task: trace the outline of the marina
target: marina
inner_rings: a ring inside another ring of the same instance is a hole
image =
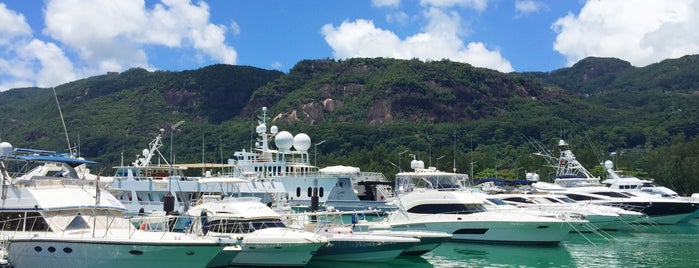
[[[573,153],[562,146],[556,183],[541,182],[529,173],[523,187],[508,194],[493,180],[484,185],[472,186],[467,174],[442,171],[414,157],[409,170],[396,173],[395,182],[389,182],[381,173],[361,172],[358,168],[342,166],[320,168],[311,164],[308,150],[312,143],[306,133],[293,134],[268,126],[265,108],[255,130],[259,137],[255,149],[237,151],[227,164],[220,164],[221,172],[202,171],[202,176],[184,176],[184,170],[208,165],[170,163],[160,152],[163,129],[134,163],[116,167],[117,176],[100,178],[84,166],[94,162],[51,151],[16,149],[5,142],[2,147],[3,190],[2,265],[16,267],[46,266],[50,264],[64,264],[73,267],[134,265],[139,267],[164,261],[164,256],[174,254],[180,256],[169,261],[168,267],[234,267],[239,266],[352,267],[364,263],[379,267],[615,267],[639,266],[662,267],[693,266],[699,241],[696,201],[667,194],[663,197],[645,193],[639,183],[635,193],[626,192],[632,187],[608,188],[578,163]],[[25,170],[7,169],[11,160],[30,163]],[[90,244],[109,248],[104,252],[94,250]],[[612,164],[605,164],[613,178]],[[579,198],[586,193],[597,199]],[[615,196],[605,196],[602,192],[612,192]]]

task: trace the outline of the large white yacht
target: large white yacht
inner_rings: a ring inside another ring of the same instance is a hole
[[[146,232],[136,229],[124,215],[125,207],[109,193],[96,186],[100,180],[90,181],[79,179],[74,167],[83,164],[96,164],[93,162],[61,155],[51,151],[15,149],[7,142],[1,142],[0,147],[0,176],[2,180],[0,201],[0,238],[8,254],[9,262],[15,267],[106,267],[149,266],[156,263],[165,267],[205,267],[216,257],[223,252],[229,260],[240,252],[240,246],[180,233],[164,232]],[[52,169],[46,169],[44,165],[50,165]]]
[[[285,187],[289,205],[300,207],[311,207],[313,200],[317,200],[318,205],[345,211],[375,209],[386,211],[396,209],[390,203],[393,199],[393,193],[388,185],[388,181],[381,173],[369,172],[361,172],[358,168],[337,166],[320,169],[311,162],[309,151],[312,144],[311,139],[305,132],[294,135],[287,131],[281,131],[275,126],[267,127],[267,108],[263,106],[256,130],[258,137],[254,150],[247,151],[243,150],[235,152],[235,160],[229,160],[236,168],[237,172],[255,174],[259,178],[270,180],[281,181]],[[271,148],[272,142],[277,148]],[[316,146],[324,141],[315,144]]]
[[[620,207],[628,210],[637,211],[646,214],[648,218],[640,219],[634,223],[647,224],[674,224],[686,221],[698,214],[699,205],[690,200],[677,198],[665,198],[640,192],[635,193],[623,190],[610,188],[600,183],[600,178],[595,176],[584,167],[576,158],[564,140],[560,140],[558,144],[560,148],[560,155],[556,158],[549,154],[544,155],[556,168],[556,174],[554,178],[554,183],[538,182],[532,184],[534,191],[553,192],[565,195],[579,202],[599,204]]]
[[[327,238],[318,234],[295,229],[287,228],[281,220],[281,215],[270,208],[256,197],[235,197],[233,192],[229,196],[213,195],[203,195],[197,205],[188,210],[187,214],[194,217],[194,221],[187,231],[213,238],[235,239],[239,241],[244,250],[228,264],[236,266],[305,266],[320,248],[326,246],[328,242]],[[217,185],[246,183],[246,180],[231,178],[210,178],[199,180],[199,183]]]
[[[548,244],[556,244],[564,240],[575,224],[587,222],[571,215],[564,213],[555,218],[530,215],[522,213],[514,213],[500,210],[488,211],[485,207],[482,199],[464,187],[462,183],[467,179],[467,175],[440,171],[433,168],[424,168],[423,161],[413,160],[410,165],[414,172],[401,172],[396,175],[397,202],[398,210],[389,214],[387,221],[394,230],[425,230],[446,232],[453,235],[452,240],[464,241],[500,243]]]
[[[115,166],[116,172],[115,176],[109,178],[111,182],[106,189],[113,193],[132,215],[136,213],[159,216],[166,213],[171,214],[184,213],[198,200],[202,193],[219,193],[238,192],[242,195],[261,198],[265,203],[274,203],[286,197],[286,191],[283,184],[279,180],[272,178],[261,178],[255,173],[245,173],[233,172],[234,166],[230,164],[199,163],[195,164],[170,164],[159,149],[162,145],[163,128],[159,133],[149,144],[149,148],[143,150],[142,155],[129,165]],[[203,178],[229,178],[227,177],[245,178],[246,182],[234,185],[228,184],[221,185],[201,184],[196,181]],[[184,171],[190,168],[197,168],[203,171],[201,176],[185,176]],[[168,203],[166,196],[172,201]]]

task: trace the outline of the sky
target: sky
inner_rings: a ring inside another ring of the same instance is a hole
[[[447,59],[504,72],[547,72],[570,66],[585,57],[615,57],[641,67],[670,58],[699,53],[699,0],[464,0],[202,0],[6,0],[0,2],[0,91],[23,87],[50,87],[108,72],[119,72],[138,67],[150,70],[174,71],[191,70],[218,63],[249,66],[287,72],[299,61],[309,59],[345,59],[359,57],[437,60]]]

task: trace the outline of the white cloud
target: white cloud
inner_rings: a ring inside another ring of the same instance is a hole
[[[488,51],[482,43],[471,43],[466,45],[452,32],[439,32],[441,31],[419,33],[402,40],[392,32],[374,27],[373,22],[365,20],[357,20],[353,22],[343,22],[338,28],[328,24],[323,27],[322,31],[327,43],[334,49],[334,57],[341,59],[359,57],[385,57],[401,59],[408,59],[417,58],[423,60],[435,60],[448,59],[460,62],[466,62],[475,66],[491,68],[504,72],[509,72],[513,71],[511,64],[506,60],[502,58],[498,51]]]
[[[31,28],[27,23],[24,16],[6,8],[4,4],[0,3],[0,81],[0,92],[11,88],[37,86],[48,87],[76,79],[72,65],[61,49],[53,43],[43,41],[33,38]]]
[[[522,16],[535,13],[541,12],[548,9],[547,5],[544,3],[539,1],[531,0],[516,0],[515,3],[515,9],[518,16]]]
[[[13,11],[8,9],[4,3],[0,3],[0,46],[6,45],[14,38],[31,35],[31,28],[27,23],[24,16]]]
[[[626,60],[637,66],[644,66],[668,58],[674,58],[689,54],[699,53],[699,34],[696,30],[696,25],[699,25],[699,3],[694,0],[658,1],[650,0],[640,0],[636,1],[588,1],[578,15],[570,14],[557,20],[551,27],[558,33],[553,49],[566,56],[569,65],[589,56],[616,57]]]
[[[108,71],[117,71],[132,67],[149,67],[148,58],[145,50],[150,47],[161,46],[172,48],[194,48],[196,52],[223,63],[234,64],[237,60],[237,52],[225,44],[225,34],[228,27],[209,23],[209,7],[203,2],[193,4],[186,0],[164,0],[154,5],[152,9],[147,9],[143,0],[97,1],[65,0],[49,0],[45,10],[46,27],[43,32],[62,43],[76,53],[94,73],[102,73]]]
[[[372,6],[377,7],[397,7],[399,6],[401,1],[399,0],[372,0]]]
[[[377,28],[372,21],[360,19],[353,21],[345,21],[338,28],[328,23],[322,27],[322,32],[328,45],[333,49],[334,57],[341,59],[360,57],[384,57],[402,59],[408,59],[417,58],[423,60],[435,60],[448,59],[453,61],[464,62],[480,67],[495,69],[504,72],[510,72],[514,71],[510,63],[500,55],[498,51],[488,50],[482,42],[473,42],[465,45],[460,37],[463,33],[460,16],[455,12],[446,13],[442,9],[435,7],[429,7],[423,15],[429,20],[422,32],[409,36],[402,40],[394,33],[388,30]]]
[[[420,4],[423,6],[430,7],[446,8],[457,7],[457,6],[461,7],[465,7],[474,9],[478,11],[483,11],[487,8],[488,0],[420,0]]]
[[[44,9],[45,28],[41,32],[54,40],[43,41],[33,36],[31,28],[23,15],[7,9],[5,4],[0,3],[0,91],[20,86],[53,86],[87,76],[104,73],[108,71],[119,71],[133,67],[157,69],[149,64],[147,51],[162,48],[193,50],[193,53],[182,53],[183,57],[188,57],[187,61],[201,62],[209,60],[230,64],[235,64],[237,60],[237,51],[225,43],[226,32],[230,29],[233,34],[238,34],[240,30],[235,21],[228,26],[211,24],[208,4],[201,1],[193,4],[188,0],[162,0],[148,9],[143,0],[98,1],[66,0],[47,0]]]

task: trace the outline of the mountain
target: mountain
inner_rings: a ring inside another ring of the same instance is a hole
[[[504,73],[446,60],[430,61],[385,59],[305,60],[296,64],[288,74],[245,66],[216,65],[180,72],[149,71],[138,68],[78,80],[55,88],[68,131],[71,146],[79,148],[80,154],[103,163],[108,174],[110,166],[134,159],[161,130],[174,146],[164,145],[162,150],[172,149],[178,162],[219,161],[232,155],[233,150],[250,147],[254,137],[253,128],[261,107],[267,107],[275,125],[295,133],[305,132],[315,139],[328,141],[313,149],[321,165],[351,165],[392,175],[400,165],[407,167],[407,155],[397,164],[397,154],[407,150],[430,165],[433,159],[456,170],[469,170],[472,163],[477,176],[489,176],[492,172],[513,178],[520,177],[528,170],[539,170],[544,178],[548,169],[541,160],[531,157],[533,139],[552,147],[562,137],[575,147],[579,160],[595,167],[610,151],[618,151],[619,160],[627,169],[692,191],[699,190],[699,165],[692,166],[696,158],[690,152],[699,142],[698,56],[685,56],[639,68],[614,58],[586,58],[572,66],[547,73]],[[11,142],[18,147],[64,150],[67,146],[53,89],[23,88],[0,92],[0,139]],[[174,131],[169,126],[181,120],[186,123]]]

